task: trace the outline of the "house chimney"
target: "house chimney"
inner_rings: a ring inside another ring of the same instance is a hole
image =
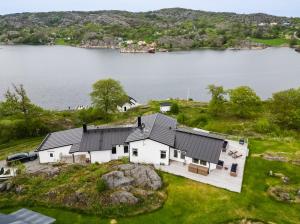
[[[138,118],[138,127],[141,128],[142,128],[142,123],[140,115]]]
[[[87,131],[87,124],[83,124],[83,132],[86,133]]]

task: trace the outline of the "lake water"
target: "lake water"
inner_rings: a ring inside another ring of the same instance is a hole
[[[221,51],[208,50],[150,54],[121,54],[116,50],[94,49],[86,49],[58,46],[0,46],[0,94],[2,99],[4,91],[13,84],[24,84],[30,97],[34,103],[47,108],[64,109],[70,106],[85,105],[89,104],[89,94],[93,83],[100,79],[111,77],[120,81],[129,95],[144,103],[151,99],[165,99],[171,97],[186,98],[188,93],[192,99],[205,101],[209,99],[206,88],[210,84],[222,85],[226,88],[231,88],[242,85],[247,85],[253,88],[264,99],[270,97],[272,93],[277,91],[300,86],[300,54],[288,48],[270,48],[265,50]]]

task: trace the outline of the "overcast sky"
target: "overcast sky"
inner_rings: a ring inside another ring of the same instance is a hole
[[[0,0],[0,15],[21,12],[39,12],[52,11],[89,10],[107,10],[111,9],[133,11],[146,11],[164,8],[179,7],[203,10],[212,11],[222,11],[242,13],[247,13],[262,12],[276,15],[300,17],[300,0]]]

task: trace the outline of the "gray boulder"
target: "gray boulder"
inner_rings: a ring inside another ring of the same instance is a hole
[[[113,171],[111,172],[106,174],[101,177],[101,179],[105,181],[110,189],[114,189],[115,188],[128,186],[132,184],[134,180],[132,177],[126,177],[122,171]]]
[[[22,186],[17,186],[15,190],[17,194],[20,194],[24,192],[24,187]]]
[[[138,202],[138,198],[135,197],[132,193],[125,191],[119,191],[115,192],[110,195],[111,203],[116,205],[123,204],[128,204],[132,205],[137,203]]]
[[[129,175],[134,178],[134,185],[138,187],[147,188],[152,190],[156,190],[162,187],[162,181],[160,177],[155,171],[152,167],[142,165],[138,165],[140,166],[137,166],[133,169],[128,171],[124,173]]]
[[[278,195],[281,201],[290,201],[291,199],[291,197],[289,193],[285,192],[280,192]]]
[[[10,191],[13,187],[13,184],[9,182],[7,182],[6,185],[6,191]]]
[[[3,182],[5,183],[0,183],[0,192],[2,192],[6,191],[6,184],[8,183]]]

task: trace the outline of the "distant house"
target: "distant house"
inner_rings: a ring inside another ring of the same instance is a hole
[[[171,109],[172,103],[168,102],[162,102],[160,105],[160,111],[161,113],[165,113],[171,111]]]
[[[55,222],[56,220],[52,218],[33,211],[26,209],[22,208],[24,209],[21,209],[8,215],[0,214],[0,224],[51,224]]]
[[[128,102],[124,103],[124,105],[120,106],[118,106],[118,110],[121,112],[125,112],[130,109],[134,108],[141,105],[141,104],[138,103],[134,98],[130,97],[129,98]]]

